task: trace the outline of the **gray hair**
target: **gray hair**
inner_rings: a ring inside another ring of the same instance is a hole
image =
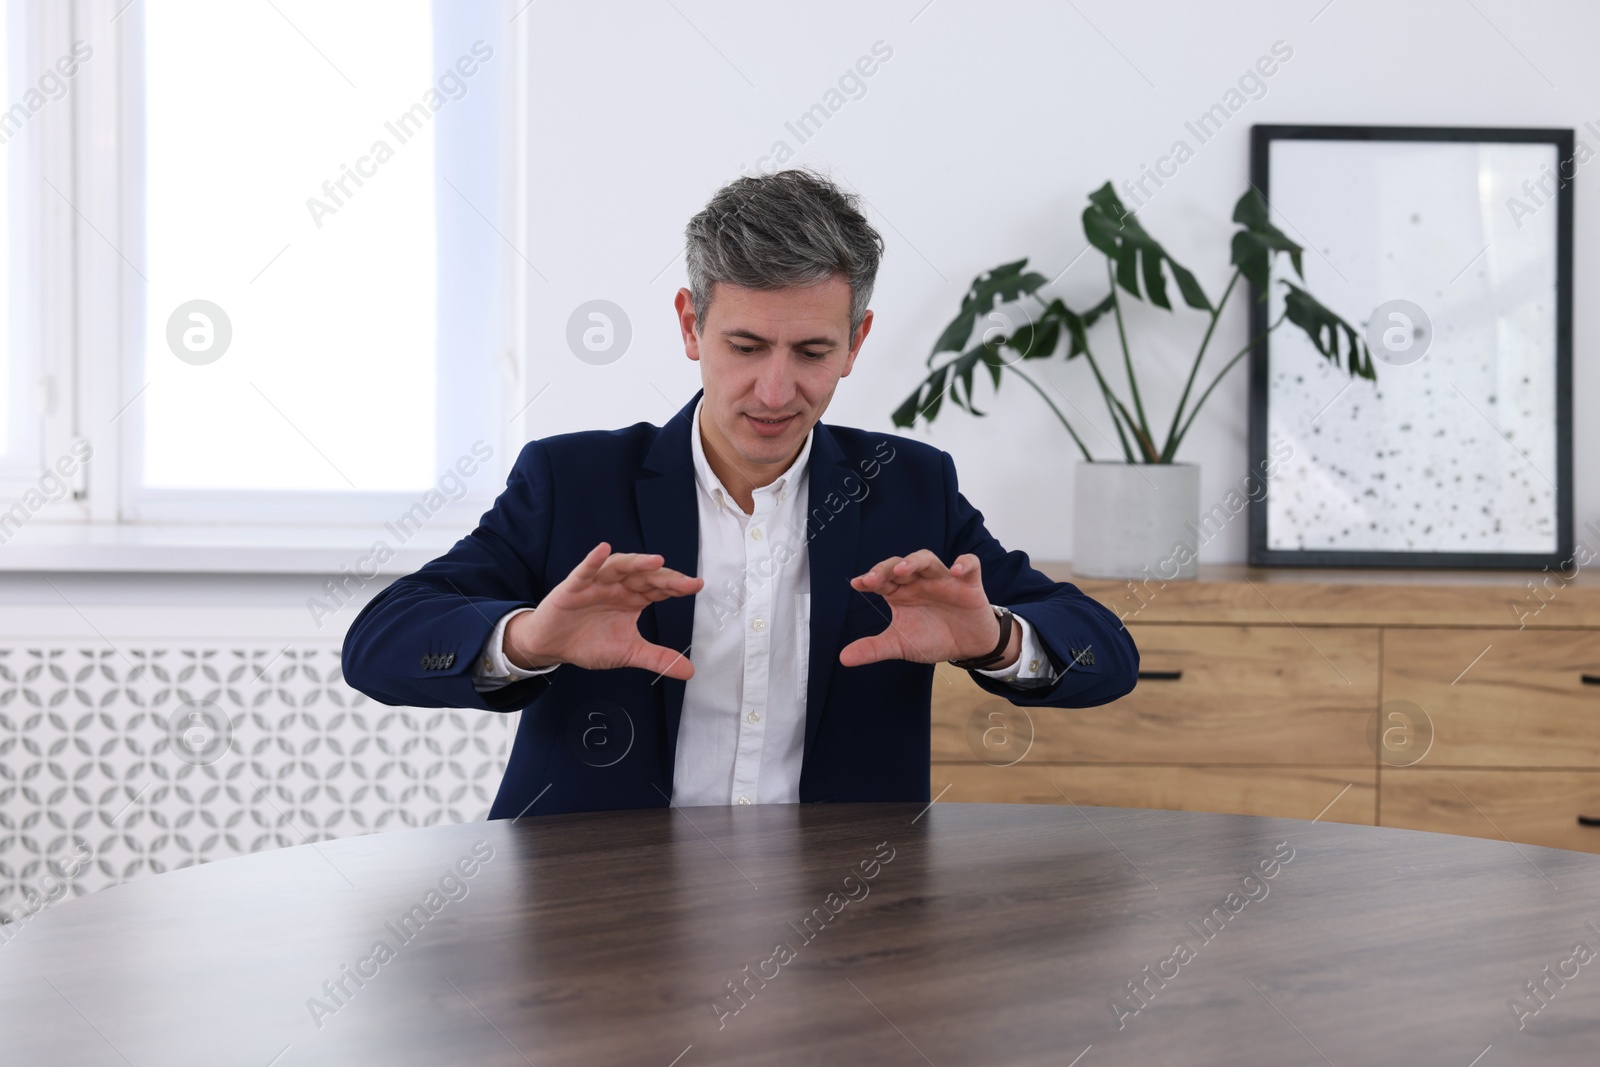
[[[826,177],[804,169],[792,168],[769,175],[739,178],[721,188],[701,212],[694,216],[686,227],[686,259],[691,299],[697,315],[696,333],[710,311],[712,288],[717,281],[759,291],[814,284],[841,274],[851,287],[850,331],[852,338],[864,319],[884,245],[882,238],[859,211],[859,197],[843,191]]]

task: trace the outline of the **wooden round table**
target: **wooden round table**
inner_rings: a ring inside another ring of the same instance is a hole
[[[1443,1064],[1464,1067],[1600,1061],[1600,856],[1412,831],[1227,815],[1078,807],[938,803],[635,810],[446,826],[317,843],[167,873],[55,906],[20,924],[0,950],[0,1063],[28,1065],[296,1065],[796,1064],[859,1065]]]

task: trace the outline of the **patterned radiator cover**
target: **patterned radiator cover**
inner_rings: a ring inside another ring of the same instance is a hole
[[[0,649],[0,943],[17,933],[34,913],[62,899],[164,871],[251,852],[401,828],[484,819],[498,787],[519,716],[468,710],[418,709],[380,705],[343,684],[338,646],[323,641],[245,642],[237,639],[215,644],[176,643],[16,642]]]

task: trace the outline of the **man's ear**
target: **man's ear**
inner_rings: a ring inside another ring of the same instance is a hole
[[[674,306],[677,313],[687,358],[697,362],[700,358],[698,329],[699,323],[693,304],[691,291],[686,288],[680,288],[674,299]]]
[[[853,367],[854,362],[871,327],[873,320],[873,312],[869,309],[864,313],[863,320],[852,338],[845,366],[840,376],[841,378],[849,375]]]

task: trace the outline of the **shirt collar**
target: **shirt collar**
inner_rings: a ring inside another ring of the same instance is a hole
[[[692,455],[697,479],[705,490],[715,498],[719,491],[730,507],[738,507],[731,495],[712,469],[706,457],[700,430],[701,409],[705,400],[703,395],[694,408],[691,432]],[[775,496],[784,489],[798,486],[806,468],[815,433],[813,424],[798,455],[788,468],[771,484],[755,489],[754,493]]]

